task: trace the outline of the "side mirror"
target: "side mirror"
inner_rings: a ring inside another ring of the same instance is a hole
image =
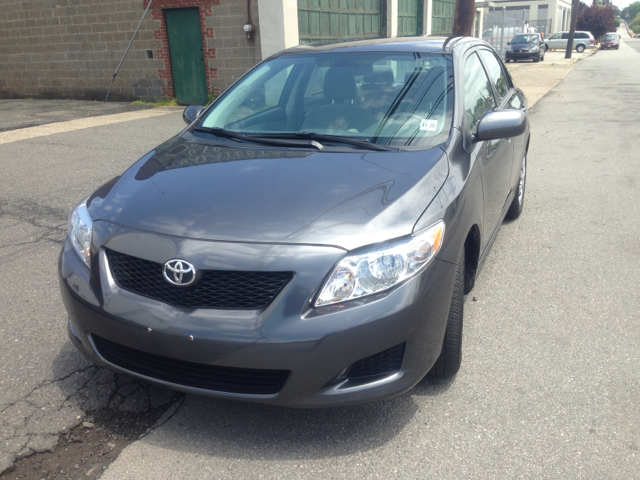
[[[183,119],[186,124],[190,124],[197,118],[204,108],[203,106],[197,105],[193,105],[185,108],[183,115]]]
[[[526,129],[526,114],[521,110],[497,110],[486,114],[482,117],[477,127],[476,140],[491,140],[515,137],[524,133]]]
[[[511,45],[511,42],[507,42],[507,45]]]

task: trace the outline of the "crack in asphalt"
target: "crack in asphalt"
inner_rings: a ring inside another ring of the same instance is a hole
[[[36,230],[36,233],[31,235],[36,237],[28,240],[24,240],[6,244],[0,244],[0,249],[35,244],[45,241],[57,244],[62,244],[66,233],[67,222],[65,220],[66,215],[59,209],[43,205],[33,202],[25,202],[14,204],[10,206],[7,202],[0,202],[0,219],[6,220],[6,219],[15,221],[17,225],[25,225]],[[43,218],[48,218],[54,220],[48,224],[42,221]]]
[[[55,451],[61,437],[82,424],[88,416],[98,425],[114,434],[120,425],[134,423],[142,430],[141,438],[169,420],[177,411],[182,404],[183,395],[170,390],[140,382],[128,376],[112,372],[104,368],[91,365],[74,371],[58,379],[43,381],[20,398],[3,406],[0,412],[0,475],[12,469],[16,461],[24,461],[34,455]]]

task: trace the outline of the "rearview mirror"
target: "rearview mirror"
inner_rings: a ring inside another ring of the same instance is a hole
[[[204,108],[203,106],[197,105],[193,105],[185,108],[183,115],[183,120],[189,125],[197,118]]]
[[[526,128],[526,116],[524,112],[520,110],[497,110],[486,114],[482,117],[478,125],[476,136],[476,140],[490,140],[514,137],[518,136],[525,132]]]

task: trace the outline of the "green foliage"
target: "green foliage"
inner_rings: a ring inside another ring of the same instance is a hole
[[[630,22],[629,23],[629,27],[633,32],[638,33],[640,32],[640,13],[638,13],[634,19]]]
[[[207,97],[207,102],[205,106],[206,107],[210,105],[216,98],[216,96],[211,94],[208,94]]]
[[[577,20],[577,26],[576,30],[583,31],[589,31],[595,37],[596,41],[606,33],[615,31],[615,11],[613,7],[609,6],[603,7],[597,5],[593,5],[580,11]]]
[[[640,1],[636,1],[623,9],[620,14],[621,18],[630,20],[635,19],[640,12]]]
[[[620,25],[620,20],[617,18],[615,18],[615,25],[617,29]]]
[[[173,97],[168,97],[170,96],[166,95],[161,99],[154,102],[147,102],[138,100],[131,103],[133,105],[144,105],[165,106],[178,106],[177,99]]]

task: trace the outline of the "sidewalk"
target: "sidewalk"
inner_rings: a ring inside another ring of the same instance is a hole
[[[581,60],[596,53],[597,49],[589,49],[582,53],[572,52],[572,59],[565,59],[565,51],[549,51],[545,53],[544,61],[538,63],[528,62],[508,63],[506,66],[511,75],[515,85],[517,87],[524,91],[528,99],[529,107],[533,106],[548,92],[564,79],[577,65]]]

